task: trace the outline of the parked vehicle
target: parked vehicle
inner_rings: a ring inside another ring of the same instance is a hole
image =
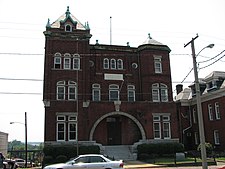
[[[113,161],[109,159],[102,155],[98,154],[89,154],[87,155],[81,155],[65,163],[63,163],[55,164],[44,167],[44,169],[85,169],[89,168],[100,169],[114,169],[123,168],[124,164],[122,160],[118,161]]]
[[[18,158],[14,159],[16,166],[20,168],[25,168],[25,165],[26,161],[23,159]],[[31,168],[29,167],[33,167],[34,164],[30,161],[27,161],[27,166],[27,167]]]

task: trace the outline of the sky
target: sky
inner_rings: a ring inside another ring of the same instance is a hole
[[[44,59],[44,54],[45,38],[43,34],[49,17],[51,23],[58,19],[61,15],[65,13],[68,5],[70,8],[70,12],[82,23],[88,22],[91,30],[92,37],[90,43],[94,45],[97,39],[100,44],[110,44],[110,17],[112,17],[111,22],[112,45],[125,45],[128,41],[131,47],[137,47],[143,43],[147,38],[149,32],[152,38],[170,47],[171,51],[170,53],[171,71],[174,95],[175,93],[175,86],[183,81],[184,89],[194,81],[194,75],[193,71],[186,77],[193,66],[190,44],[184,48],[184,44],[186,44],[198,34],[199,37],[195,40],[195,47],[196,55],[203,48],[211,43],[215,44],[214,48],[204,50],[196,57],[199,64],[199,77],[204,78],[213,71],[225,71],[224,65],[225,61],[224,53],[225,47],[225,0],[134,0],[69,0],[21,0],[17,1],[13,0],[0,0],[0,106],[0,131],[8,134],[8,141],[17,140],[24,141],[25,137],[25,112],[27,112],[28,142],[44,142],[44,106],[42,101],[43,87]],[[10,122],[20,122],[18,123],[10,124]]]

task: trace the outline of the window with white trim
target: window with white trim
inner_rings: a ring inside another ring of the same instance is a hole
[[[122,59],[118,59],[117,62],[117,68],[121,70],[122,68],[123,70],[123,60]]]
[[[108,58],[104,58],[103,63],[103,68],[105,69],[109,69],[109,59]]]
[[[128,101],[130,102],[134,102],[135,100],[135,86],[133,85],[128,85],[127,90],[127,96],[128,94],[127,98],[128,96]]]
[[[163,122],[163,138],[166,139],[170,139],[171,137],[171,135],[170,130],[171,132],[170,127],[170,116],[162,116]]]
[[[170,115],[154,115],[153,118],[153,127],[154,139],[170,139],[171,137],[171,136]],[[162,125],[162,129],[161,127]]]
[[[57,116],[57,141],[65,141],[65,133],[66,135],[65,130],[66,129],[65,126],[66,117],[61,115],[59,116]]]
[[[116,60],[115,59],[111,59],[110,62],[111,69],[116,69]]]
[[[168,90],[167,85],[166,85],[162,83],[154,83],[156,84],[152,84],[152,101],[155,102],[161,102],[159,101],[164,102],[168,102]]]
[[[68,25],[65,25],[65,32],[72,32],[72,26],[70,24],[66,24]]]
[[[217,101],[215,104],[215,110],[216,120],[222,119],[221,118],[220,111],[219,104]]]
[[[57,136],[56,140],[59,141],[73,141],[77,140],[77,115],[71,115],[76,113],[70,113],[66,115],[57,115],[57,119],[56,138]]]
[[[92,87],[92,100],[95,101],[100,101],[101,99],[101,93],[100,84],[93,84]]]
[[[77,95],[76,97],[77,93],[76,88],[77,90],[76,82],[72,81],[68,81],[68,100],[76,100],[77,98],[76,99]]]
[[[58,82],[57,83],[57,100],[65,100],[65,81],[60,81]]]
[[[197,123],[197,118],[196,109],[194,108],[192,109],[193,123],[197,124],[195,123]]]
[[[80,70],[80,55],[78,54],[74,54],[73,57],[73,69],[76,70]]]
[[[69,117],[68,115],[68,139],[69,141],[73,141],[77,139],[77,117],[75,116],[70,115]]]
[[[119,99],[119,85],[118,85],[113,84],[109,85],[109,101],[118,101]]]
[[[155,73],[162,73],[162,65],[161,60],[162,56],[154,56],[154,61]]]
[[[152,87],[152,98],[153,102],[160,102],[159,88],[159,84],[157,83],[155,84],[153,84]]]
[[[64,69],[70,69],[71,67],[71,61],[70,54],[66,53],[65,55],[64,53]]]
[[[60,69],[61,67],[61,54],[60,53],[56,53],[54,56],[54,68],[56,69]]]
[[[215,145],[219,145],[220,144],[220,140],[219,131],[218,130],[214,130],[214,143]]]
[[[211,104],[208,104],[208,110],[209,120],[212,121],[213,119],[213,109]]]
[[[160,87],[161,99],[162,102],[168,102],[168,90],[166,85],[164,84],[160,84]]]
[[[57,85],[57,89],[56,93],[57,91],[56,96],[57,100],[67,100],[65,99],[72,100],[76,100],[77,98],[77,83],[73,81],[58,81],[56,85]]]

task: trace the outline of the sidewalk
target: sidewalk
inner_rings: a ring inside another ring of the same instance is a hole
[[[181,166],[177,167],[176,166],[174,167],[169,167],[161,165],[156,165],[152,164],[139,161],[125,161],[124,164],[124,168],[127,169],[144,169],[149,168],[166,169],[202,169],[202,166],[189,166],[179,167]],[[225,166],[225,163],[221,162],[217,162],[217,165],[209,166],[208,165],[208,169],[219,169]]]

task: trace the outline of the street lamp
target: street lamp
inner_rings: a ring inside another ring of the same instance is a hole
[[[25,168],[27,168],[27,114],[25,111],[25,123],[19,122],[10,122],[10,124],[15,124],[16,123],[21,124],[25,126]]]
[[[202,112],[201,99],[200,94],[201,96],[200,90],[198,74],[197,67],[196,57],[205,49],[207,48],[211,48],[215,45],[213,44],[211,44],[207,46],[200,50],[200,51],[196,56],[195,52],[194,41],[197,37],[198,39],[198,34],[197,36],[190,41],[190,42],[183,46],[185,47],[189,44],[191,43],[192,54],[193,60],[193,67],[195,79],[195,83],[196,97],[197,105],[198,121],[199,129],[200,139],[201,155],[202,161],[202,165],[203,169],[208,169],[207,164],[206,147],[205,142],[204,125],[203,117]]]

